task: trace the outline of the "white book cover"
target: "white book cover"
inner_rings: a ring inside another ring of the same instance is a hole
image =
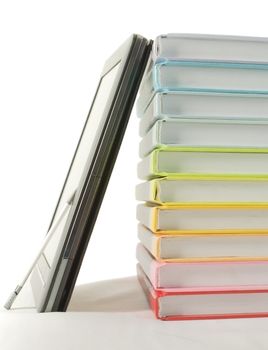
[[[155,234],[143,225],[138,224],[138,237],[143,246],[147,249],[157,261],[174,262],[213,261],[221,261],[264,260],[268,260],[268,234],[213,234],[194,234],[190,235],[180,234],[172,234],[168,235],[162,234]]]
[[[202,287],[184,288],[180,287],[176,288],[154,288],[152,284],[144,272],[140,264],[137,264],[137,271],[138,279],[143,289],[151,307],[156,317],[162,320],[188,320],[237,318],[258,317],[268,317],[268,291],[267,286],[242,286],[236,285],[229,287]]]
[[[200,119],[200,122],[207,119],[212,121],[219,120],[257,121],[268,120],[268,95],[264,94],[241,94],[189,92],[170,92],[168,93],[156,93],[151,100],[146,102],[137,101],[137,112],[139,117],[141,117],[140,124],[140,135],[144,136],[156,121],[167,118],[184,119]]]
[[[149,179],[153,177],[178,176],[198,176],[202,175],[211,176],[235,176],[248,177],[250,176],[267,177],[268,173],[268,149],[228,148],[197,148],[183,147],[173,148],[164,147],[164,148],[155,150],[143,159],[138,165],[138,175],[140,179]]]
[[[182,34],[170,33],[172,34],[161,35],[156,38],[153,45],[153,60],[156,61],[171,60],[202,61],[238,62],[249,63],[268,63],[268,38],[262,37],[238,36],[221,35],[201,34]]]
[[[193,90],[238,92],[268,92],[268,84],[267,80],[268,74],[268,65],[257,65],[229,63],[187,62],[174,62],[169,61],[156,64],[152,67],[153,80],[153,87],[155,91],[164,90]],[[148,88],[152,88],[151,79],[148,80]]]
[[[137,207],[137,212],[136,216],[138,221],[155,233],[164,234],[199,234],[222,233],[252,233],[268,233],[268,205],[256,205],[252,204],[248,205],[222,205],[214,204],[209,205],[202,203],[198,205],[154,206],[147,204],[139,204]]]
[[[141,158],[147,155],[155,149],[163,147],[178,147],[182,146],[193,147],[225,147],[268,148],[268,121],[248,121],[226,120],[214,120],[184,119],[174,119],[170,118],[168,119],[158,120],[140,142],[139,149],[139,154]]]
[[[200,62],[196,63],[192,62],[174,62],[168,61],[153,65],[152,71],[147,73],[143,83],[138,105],[138,113],[140,113],[152,95],[156,92],[171,92],[175,91],[204,92],[245,93],[259,93],[266,94],[268,91],[268,65],[241,65],[233,63],[231,64]]]
[[[261,286],[268,285],[268,261],[243,261],[197,262],[160,262],[155,259],[142,244],[138,244],[137,248],[136,257],[143,270],[155,289],[162,288],[178,288],[211,287],[219,287],[244,286]]]
[[[252,177],[248,179],[238,178],[229,178],[223,177],[217,178],[209,177],[189,178],[178,177],[176,178],[169,177],[163,178],[155,179],[141,183],[136,186],[136,199],[139,201],[144,201],[164,205],[191,204],[198,204],[202,203],[211,204],[222,204],[226,203],[235,204],[239,204],[268,203],[268,178],[256,178]]]

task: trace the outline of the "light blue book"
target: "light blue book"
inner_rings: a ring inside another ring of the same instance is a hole
[[[164,91],[168,90],[177,91],[185,90],[194,91],[208,91],[236,92],[267,93],[268,91],[268,64],[248,64],[232,63],[210,62],[182,61],[168,61],[154,64],[152,74],[153,87],[155,91]]]

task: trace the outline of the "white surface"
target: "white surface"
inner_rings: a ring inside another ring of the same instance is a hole
[[[156,320],[148,306],[142,291],[135,277],[106,281],[85,285],[76,288],[69,311],[65,313],[38,314],[31,310],[0,312],[0,350],[55,350],[62,349],[71,350],[75,349],[84,350],[90,349],[95,350],[135,350],[140,349],[145,350],[176,349],[180,348],[190,350],[222,350],[231,349],[256,350],[267,349],[268,318],[253,319],[221,320],[197,321],[164,321]]]

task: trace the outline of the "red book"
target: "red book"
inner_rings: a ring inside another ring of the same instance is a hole
[[[268,286],[260,286],[248,287],[244,286],[199,288],[164,288],[154,289],[152,285],[143,271],[139,263],[137,266],[138,279],[146,295],[150,305],[157,318],[163,320],[187,320],[210,319],[239,318],[268,317]]]

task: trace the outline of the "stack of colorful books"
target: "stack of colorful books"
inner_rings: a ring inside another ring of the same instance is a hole
[[[136,198],[146,203],[138,205],[137,211],[139,244],[137,248],[138,276],[157,317],[164,320],[248,317],[268,317],[268,39],[260,38],[201,35],[180,35],[172,34],[158,37],[155,41],[151,60],[141,87],[137,107],[140,124],[140,155],[142,159],[138,167],[138,177],[146,181],[139,184],[136,189]]]

